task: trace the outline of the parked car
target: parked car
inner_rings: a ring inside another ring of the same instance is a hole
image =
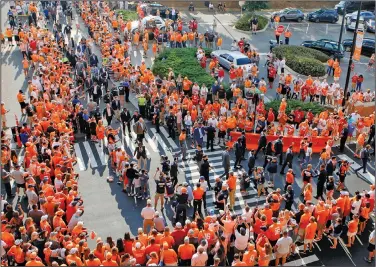
[[[320,22],[328,22],[335,23],[338,21],[339,17],[337,11],[334,9],[319,9],[319,10],[312,12],[308,14],[307,18],[309,21]]]
[[[371,38],[364,38],[363,40],[361,53],[364,55],[371,56],[374,52],[375,54],[375,39]],[[350,52],[353,44],[353,40],[351,39],[345,39],[343,42],[343,46],[346,52],[347,51]]]
[[[167,18],[166,15],[166,10],[169,10],[169,19],[171,18],[171,14],[172,8],[170,8],[161,4],[156,2],[152,2],[152,3],[143,4],[142,6],[144,9],[148,9],[150,13],[150,15],[157,16],[158,9],[161,17],[165,19]],[[176,13],[176,17],[174,18],[177,18],[178,12],[175,8]]]
[[[364,11],[364,10],[360,12],[360,18],[361,16],[364,20],[365,21],[372,19],[375,19],[375,16],[373,12],[369,11]],[[345,15],[345,19],[347,19],[353,16],[355,16],[356,17],[358,12],[356,11]]]
[[[338,13],[342,15],[344,13],[345,7],[345,3],[346,5],[346,13],[350,13],[358,10],[359,9],[359,5],[361,5],[361,9],[364,10],[373,12],[375,9],[375,2],[373,1],[341,1],[340,3],[335,6],[335,9],[336,7]]]
[[[370,32],[375,33],[375,20],[369,20],[365,22],[365,27],[366,31]]]
[[[286,8],[278,12],[274,12],[273,15],[279,15],[281,23],[282,22],[288,20],[295,20],[299,22],[301,22],[304,18],[304,13],[300,10],[298,9]]]
[[[350,30],[354,31],[356,26],[357,16],[357,14],[356,14],[349,17],[347,17],[346,22],[346,30]],[[365,21],[363,17],[361,15],[359,18],[358,30],[363,31],[364,31],[365,27]]]
[[[153,32],[156,27],[160,30],[163,31],[165,30],[165,22],[161,17],[157,16],[145,16],[141,21],[141,26],[139,25],[139,21],[132,21],[131,26],[131,32],[133,33],[140,28],[143,30],[146,30],[150,32]]]
[[[342,58],[344,55],[344,49],[342,43],[339,48],[338,50],[338,42],[332,40],[326,39],[319,39],[321,40],[313,41],[306,41],[301,44],[303,46],[311,48],[322,52],[330,56],[334,56],[336,58]]]
[[[252,65],[250,59],[244,54],[239,51],[221,50],[216,50],[211,53],[211,58],[216,58],[221,66],[228,70],[233,66],[236,68],[240,66],[243,67],[245,66],[248,71],[250,69]]]

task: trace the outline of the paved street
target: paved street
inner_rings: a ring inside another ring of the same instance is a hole
[[[104,148],[94,143],[85,140],[85,136],[77,135],[77,140],[74,147],[78,161],[76,168],[79,174],[79,187],[85,203],[85,212],[83,219],[87,228],[94,231],[104,239],[108,236],[112,236],[115,240],[130,231],[133,235],[137,235],[137,229],[142,225],[141,210],[146,205],[146,200],[131,198],[122,192],[122,186],[115,182],[107,183],[106,178],[115,175],[108,165],[108,156]],[[356,239],[354,247],[349,249],[340,244],[336,250],[330,250],[331,242],[326,238],[315,244],[313,252],[292,260],[285,266],[324,266],[340,264],[344,266],[364,266],[363,258],[366,254],[369,230]],[[20,89],[26,90],[27,83],[22,72],[21,59],[21,53],[16,46],[1,52],[2,59],[1,70],[1,97],[11,111],[7,115],[8,125],[15,125],[14,114],[20,119],[20,111],[16,96],[16,92]],[[229,48],[233,39],[238,39],[243,36],[251,40],[251,44],[261,53],[267,53],[269,49],[269,40],[275,38],[271,29],[253,36],[236,31],[232,28],[233,20],[237,16],[226,14],[220,14],[214,15],[197,12],[193,14],[184,14],[183,18],[197,18],[199,22],[199,31],[203,32],[211,28],[213,20],[217,21],[216,31],[221,33],[224,38],[224,46]],[[147,122],[146,146],[150,170],[150,189],[153,196],[155,191],[155,185],[152,181],[156,168],[160,166],[160,155],[167,155],[170,160],[179,152],[179,142],[168,137],[168,128],[161,127],[161,134],[157,134],[154,126],[151,122]],[[305,40],[315,40],[323,38],[338,39],[340,25],[305,23],[284,23],[292,30],[293,36],[290,44],[298,45]],[[192,187],[198,180],[199,176],[197,165],[192,159],[195,150],[190,149],[188,160],[184,162],[179,159],[179,182],[187,181]],[[253,188],[248,191],[248,195],[241,195],[238,184],[236,196],[235,212],[240,213],[246,203],[250,207],[260,206],[265,202],[265,197],[256,198],[257,192]],[[359,177],[352,172],[346,179],[346,186],[351,194],[358,190],[368,189],[370,182],[366,179],[374,180],[375,168],[370,164],[369,168],[371,175],[366,177]],[[215,146],[215,151],[205,151],[213,168],[210,175],[210,182],[214,185],[214,178],[224,173],[221,156],[224,147]],[[361,62],[356,64],[355,71],[365,75],[364,88],[375,89],[375,80],[373,74],[364,72],[369,59],[362,56]],[[132,138],[119,133],[120,143],[130,156],[134,154],[135,146],[134,140],[136,136],[132,132]],[[301,178],[296,178],[293,186],[296,193],[296,205],[302,201],[299,194],[303,185]],[[87,37],[87,32],[80,18],[79,21],[82,26],[79,32],[74,25],[73,33],[76,43],[82,36]],[[344,154],[338,154],[337,148],[332,148],[339,158],[353,158],[354,146],[350,144]],[[163,215],[168,224],[172,225],[172,210],[171,203],[167,203]],[[140,65],[142,58],[142,51],[135,51],[131,58],[133,64]],[[133,94],[130,98],[131,102],[124,105],[132,112],[137,109],[137,100]],[[278,174],[275,180],[275,188],[284,188],[284,177]],[[213,196],[215,192],[209,191],[207,204],[208,210],[214,207]],[[5,21],[7,9],[1,7],[1,26],[7,25]],[[295,173],[300,173],[299,163],[295,155],[293,167]],[[149,57],[144,60],[149,68],[153,59],[150,52]],[[318,164],[318,155],[314,155],[312,163],[314,167]],[[352,33],[344,32],[343,39],[352,38]],[[264,159],[259,155],[256,165],[262,165]],[[18,151],[20,160],[23,161],[24,149]],[[342,69],[345,69],[347,58],[341,62]],[[260,72],[260,76],[266,75],[266,71],[263,67]],[[345,73],[340,78],[340,83],[344,85]],[[115,121],[111,125],[116,128],[121,124]],[[231,152],[231,164],[235,160],[234,153]],[[243,164],[245,171],[249,170],[245,160]],[[99,50],[95,47],[93,52],[100,56]],[[269,92],[268,96],[273,99],[274,93]],[[355,164],[361,164],[360,160],[353,160]],[[315,195],[316,183],[314,179],[313,186]],[[188,216],[192,215],[193,209],[189,209]],[[265,63],[263,57],[260,66]],[[101,103],[101,111],[105,105]],[[376,161],[373,157],[371,162]]]

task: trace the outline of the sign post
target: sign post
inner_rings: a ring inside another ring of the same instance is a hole
[[[354,60],[360,61],[361,52],[364,35],[364,32],[362,31],[357,30],[357,32],[355,46],[353,57]]]
[[[242,15],[242,11],[244,4],[245,6],[245,1],[239,1],[239,5],[241,9],[241,17]]]

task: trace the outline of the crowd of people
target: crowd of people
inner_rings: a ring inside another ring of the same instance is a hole
[[[90,38],[83,38],[75,45],[72,23],[73,19],[68,6],[41,1],[41,5],[29,3],[29,20],[26,26],[12,24],[5,34],[8,46],[17,45],[24,58],[20,64],[28,81],[27,93],[19,90],[17,95],[23,122],[15,130],[25,151],[22,163],[5,132],[7,111],[6,103],[2,103],[2,180],[8,200],[13,198],[10,179],[14,180],[18,201],[27,200],[27,211],[20,205],[13,207],[5,198],[1,198],[1,249],[2,265],[51,266],[133,266],[137,265],[196,266],[255,266],[279,265],[312,251],[313,243],[327,237],[332,244],[331,249],[336,249],[340,238],[347,234],[347,247],[353,247],[356,235],[364,232],[374,209],[374,186],[351,197],[345,189],[345,178],[349,170],[350,162],[337,160],[331,148],[337,144],[343,152],[348,138],[355,138],[357,145],[355,154],[362,159],[363,172],[367,172],[367,164],[374,151],[374,113],[364,117],[355,112],[351,114],[338,103],[345,97],[337,78],[332,84],[310,77],[304,81],[284,73],[285,59],[276,59],[272,54],[268,55],[268,80],[260,76],[257,51],[244,49],[246,44],[243,39],[232,45],[247,54],[254,64],[250,70],[232,67],[229,72],[232,96],[228,101],[223,84],[224,72],[215,59],[206,60],[202,47],[222,47],[221,37],[210,32],[203,34],[197,32],[197,21],[190,22],[191,33],[182,33],[180,19],[165,33],[154,32],[156,39],[150,50],[156,55],[166,38],[172,47],[197,46],[197,56],[202,64],[207,64],[216,81],[213,85],[200,85],[191,81],[192,77],[182,77],[171,69],[166,77],[155,76],[144,62],[139,66],[130,65],[130,52],[142,43],[146,56],[149,49],[149,35],[142,32],[131,32],[129,22],[123,21],[104,1],[76,2],[77,14],[87,27]],[[118,239],[97,237],[94,229],[86,229],[81,217],[90,204],[86,205],[78,189],[78,174],[74,167],[77,160],[72,145],[78,132],[85,134],[87,140],[106,144],[110,159],[109,166],[118,173],[116,178],[109,177],[107,181],[117,180],[129,196],[145,199],[146,205],[141,212],[143,224],[134,238],[128,233]],[[170,138],[178,138],[182,154],[170,161],[167,156],[161,156],[161,168],[157,169],[153,178],[149,179],[146,148],[143,142],[146,125],[145,120],[151,120],[159,134],[159,127],[167,126]],[[241,190],[244,194],[251,186],[265,196],[266,204],[260,207],[252,208],[246,205],[241,214],[234,214],[236,184],[241,182]],[[200,178],[196,185],[178,182],[178,157],[187,160],[187,150],[189,146],[196,149],[193,161],[197,162]],[[203,150],[204,145],[213,150],[214,140],[225,147],[222,157],[225,174],[212,185],[209,180],[210,158]],[[333,111],[326,110],[318,114],[297,109],[286,113],[289,98],[296,98],[304,102],[310,95],[310,100],[334,106]],[[305,138],[300,145],[301,174],[293,173],[293,148],[283,149],[283,136],[299,136]],[[373,101],[374,94],[362,91],[362,75],[354,74],[352,91],[348,97],[356,101]],[[312,166],[312,139],[316,136],[331,136],[326,146],[321,152],[318,166]],[[132,139],[132,131],[137,135],[135,155],[128,155],[125,149],[116,145],[120,131]],[[278,111],[266,110],[261,92],[265,94],[269,90],[274,90],[281,103]],[[260,134],[258,148],[246,154],[245,136],[248,132]],[[124,107],[132,90],[138,93],[138,111],[132,114]],[[241,169],[241,161],[247,158],[248,172],[231,171],[229,151],[234,148],[236,159],[233,169]],[[293,210],[296,197],[293,187],[295,179],[302,179],[301,203]],[[375,239],[374,229],[370,236],[366,261],[370,263],[374,259]],[[162,214],[168,207],[174,212],[173,228],[167,227]],[[206,193],[214,189],[216,210],[206,208]],[[285,176],[285,189],[273,188],[279,166],[279,174]],[[231,148],[227,144],[231,131],[239,131],[243,133]],[[112,78],[122,81],[119,90],[111,90]],[[264,166],[257,166],[256,160],[259,153],[264,154]],[[280,136],[276,142],[267,142],[266,135]],[[88,247],[88,239],[96,240],[95,248]],[[149,185],[153,181],[157,191],[152,194]],[[315,197],[312,179],[317,177]],[[98,46],[101,54],[94,54],[94,46]],[[115,120],[121,123],[121,128],[113,127]],[[338,198],[334,194],[335,190],[339,191]],[[140,18],[143,11],[138,7]],[[106,108],[99,109],[103,102]]]

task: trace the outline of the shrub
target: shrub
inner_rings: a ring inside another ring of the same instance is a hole
[[[255,1],[257,2],[251,1],[246,1],[245,5],[243,7],[244,10],[251,11],[259,10],[263,9],[267,9],[269,6],[267,1]]]
[[[119,10],[116,10],[116,14],[119,14],[117,15],[122,16],[123,20],[126,21],[130,20],[133,21],[138,19],[138,17],[137,12],[128,10],[117,9]]]
[[[246,13],[236,22],[235,27],[237,29],[245,31],[250,31],[250,25],[249,23],[251,19],[255,16],[258,18],[258,30],[260,30],[264,28],[268,23],[268,19],[265,17],[260,15],[256,15],[253,13]]]
[[[329,58],[327,55],[319,51],[309,48],[301,46],[282,45],[273,48],[273,52],[277,58],[286,57],[286,65],[296,72],[306,76],[310,75],[314,77],[324,76],[326,73],[324,64]]]
[[[162,78],[168,76],[168,69],[172,68],[176,76],[180,73],[183,78],[187,77],[193,82],[197,82],[200,86],[204,83],[205,85],[210,86],[215,82],[214,78],[203,69],[198,61],[196,57],[197,48],[178,48],[174,49],[167,49],[160,54],[158,56],[155,60],[152,69],[154,75],[158,75]],[[210,49],[205,49],[205,54],[210,55],[211,51]]]
[[[299,100],[287,100],[287,103],[286,114],[288,114],[293,110],[298,109],[296,108],[301,107],[302,110],[306,112],[310,109],[311,109],[311,111],[314,115],[319,114],[326,109],[325,107],[320,105],[321,104],[310,102],[303,102]],[[279,100],[273,100],[265,104],[265,110],[268,111],[270,107],[271,108],[273,109],[275,116],[276,119],[277,117],[279,108],[281,101]]]

